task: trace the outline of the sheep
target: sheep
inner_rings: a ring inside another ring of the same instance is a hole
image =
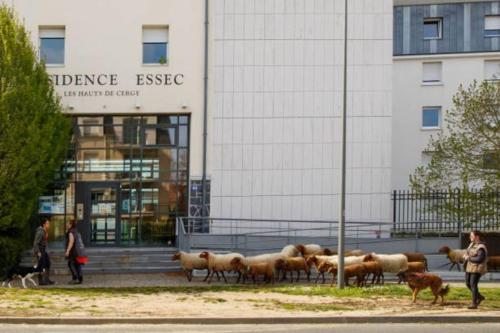
[[[188,280],[190,282],[192,281],[193,273],[192,273],[194,269],[199,270],[207,270],[207,274],[203,281],[207,280],[210,274],[210,270],[208,268],[207,260],[200,258],[200,253],[188,253],[183,251],[179,251],[172,256],[171,260],[174,261],[179,260],[181,267],[185,273]]]
[[[286,274],[290,271],[291,278],[291,282],[293,282],[293,272],[296,271],[297,273],[297,278],[296,282],[299,282],[300,278],[300,271],[305,271],[307,278],[307,280],[310,281],[310,265],[307,264],[305,259],[301,257],[291,257],[293,258],[282,259],[278,259],[275,264],[275,269],[279,271],[283,271],[283,276],[282,280],[286,280]]]
[[[408,269],[405,271],[408,273],[425,273],[426,269],[426,267],[424,263],[422,262],[409,262],[408,265]],[[401,277],[401,276],[398,275],[398,284],[399,284],[404,281],[403,280]]]
[[[307,257],[311,255],[332,255],[332,251],[326,248],[322,249],[320,245],[316,244],[309,244],[305,245],[301,244],[297,244],[299,245],[296,245],[297,250],[301,253],[303,257]]]
[[[325,283],[325,277],[324,275],[325,271],[321,268],[320,267],[322,262],[330,262],[336,259],[338,257],[336,256],[327,256],[314,255],[307,257],[306,260],[307,265],[311,266],[313,264],[315,265],[317,273],[315,283],[318,283],[319,276],[321,275],[322,277],[323,283]]]
[[[210,283],[213,277],[214,273],[221,272],[223,278],[226,283],[228,283],[223,271],[232,271],[232,268],[230,263],[233,258],[237,257],[244,258],[241,254],[237,253],[221,254],[216,254],[206,251],[202,252],[198,257],[206,259],[208,264],[208,268],[212,273],[209,278],[208,283]]]
[[[247,274],[251,276],[254,284],[256,283],[256,279],[261,275],[264,276],[264,280],[266,283],[270,282],[274,285],[275,274],[275,270],[274,266],[269,263],[253,263],[248,265],[247,268]]]
[[[488,270],[491,271],[495,271],[500,269],[500,256],[490,256],[492,257],[488,257],[487,266]]]
[[[408,260],[406,256],[402,254],[394,254],[388,255],[371,253],[365,256],[363,260],[365,262],[372,261],[376,261],[380,263],[383,267],[383,271],[396,274],[402,271],[406,271],[408,267]]]
[[[295,257],[299,256],[299,251],[295,245],[287,245],[281,250],[280,254],[285,256],[288,257]]]
[[[351,265],[345,266],[344,273],[344,279],[347,287],[349,284],[349,279],[352,277],[356,277],[356,283],[358,287],[363,286],[367,272],[366,267],[362,264],[353,264]],[[334,284],[336,276],[338,272],[338,266],[334,264],[328,264],[332,266],[330,266],[327,271],[332,274],[332,280],[331,287]]]
[[[382,278],[382,285],[385,281],[384,280],[383,268],[382,266],[379,262],[373,261],[369,261],[371,262],[363,262],[363,264],[365,268],[367,273],[366,277],[365,286],[370,274],[374,275],[373,276],[371,284],[373,285],[377,279],[377,284],[381,283],[380,282],[380,278]]]
[[[408,262],[420,262],[424,263],[425,267],[425,270],[428,271],[428,267],[427,260],[424,254],[420,253],[403,253],[407,258]]]
[[[351,256],[347,257],[344,257],[344,266],[347,267],[351,265],[360,264],[364,263],[363,262],[364,257],[360,256]],[[331,265],[332,263],[334,267],[338,267],[338,257],[330,261]],[[333,276],[332,277],[334,280],[336,277],[336,271],[334,271],[330,270]]]
[[[462,249],[449,249],[451,248],[447,246],[443,246],[439,249],[439,253],[441,253],[446,254],[451,264],[450,269],[449,268],[450,272],[452,270],[455,265],[460,273],[460,264],[464,264],[464,256],[466,255],[467,251],[468,250]]]

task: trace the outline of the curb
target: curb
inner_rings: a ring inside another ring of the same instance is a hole
[[[500,315],[496,316],[387,316],[356,316],[334,317],[272,317],[268,318],[256,317],[230,318],[201,318],[197,317],[191,318],[63,318],[49,317],[51,318],[37,317],[24,318],[16,317],[0,317],[0,324],[65,325],[94,325],[117,324],[147,324],[151,325],[168,324],[212,325],[255,324],[358,324],[405,323],[449,323],[453,324],[474,323],[500,323]]]

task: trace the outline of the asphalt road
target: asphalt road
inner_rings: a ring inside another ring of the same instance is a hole
[[[10,325],[0,324],[0,332],[5,333],[64,333],[68,332],[75,333],[126,333],[130,332],[139,333],[147,333],[184,332],[184,333],[197,332],[209,333],[214,332],[261,333],[265,332],[280,333],[299,333],[303,332],[314,333],[330,333],[334,332],[349,333],[363,333],[367,332],[374,333],[390,333],[403,332],[407,333],[420,332],[432,333],[436,332],[443,333],[475,332],[488,333],[496,333],[500,332],[500,324],[475,324],[345,324],[293,325],[181,325],[110,325],[88,326],[73,326],[59,325],[55,326],[43,325]]]

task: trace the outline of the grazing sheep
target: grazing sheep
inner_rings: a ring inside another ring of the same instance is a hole
[[[489,258],[488,256],[487,267],[488,271],[495,271],[500,269],[500,256],[490,256]]]
[[[421,262],[409,262],[408,265],[408,269],[405,271],[408,273],[425,273],[426,269],[425,264]],[[398,283],[399,285],[403,281],[401,277],[399,277],[399,279]]]
[[[344,273],[344,279],[347,287],[349,284],[349,279],[352,277],[356,277],[356,283],[358,287],[363,286],[367,272],[365,266],[362,264],[353,264],[345,266]],[[336,277],[338,273],[338,269],[337,265],[333,265],[328,268],[328,272],[332,274],[332,280],[331,287],[335,283]]]
[[[228,283],[223,271],[231,271],[232,269],[230,262],[233,258],[237,257],[244,258],[241,254],[237,253],[221,254],[216,254],[206,251],[202,252],[198,257],[206,259],[208,264],[208,268],[211,272],[210,278],[208,279],[208,283],[210,283],[213,277],[216,272],[220,272],[226,283]]]
[[[307,256],[306,262],[310,267],[313,263],[315,265],[317,273],[315,283],[319,283],[318,282],[319,277],[321,274],[323,283],[325,283],[325,278],[324,274],[326,271],[321,267],[321,263],[326,262],[331,262],[335,260],[336,260],[337,256],[327,256],[313,255],[308,257]]]
[[[382,284],[384,284],[384,278],[383,269],[382,265],[378,262],[374,261],[369,261],[371,262],[363,262],[363,264],[365,268],[367,273],[366,278],[365,285],[369,278],[370,274],[372,274],[373,275],[371,284],[373,285],[375,282],[375,280],[377,280],[377,284],[380,284],[381,277],[382,279]]]
[[[441,253],[446,254],[451,264],[450,269],[449,268],[450,272],[452,270],[455,265],[460,273],[460,265],[464,263],[464,257],[466,254],[467,250],[463,249],[451,249],[447,246],[444,246],[439,249],[439,253]]]
[[[388,255],[371,253],[365,256],[363,260],[365,262],[372,261],[376,261],[380,263],[383,267],[383,271],[396,274],[402,271],[406,271],[408,267],[408,261],[406,256],[402,254],[394,254]]]
[[[304,271],[307,277],[307,280],[310,281],[310,265],[307,264],[305,259],[301,257],[291,257],[293,258],[281,259],[277,259],[275,266],[276,270],[283,272],[282,280],[285,280],[288,272],[290,272],[291,278],[291,282],[293,282],[293,271],[297,272],[297,278],[296,282],[299,282],[300,278],[300,271]]]
[[[207,270],[207,274],[203,281],[207,280],[210,274],[210,270],[208,268],[208,264],[206,259],[200,258],[200,253],[188,253],[181,251],[179,251],[172,256],[171,260],[174,261],[179,260],[181,267],[185,273],[188,281],[191,281],[193,276],[193,269],[200,270]]]
[[[420,253],[403,253],[403,255],[405,255],[407,257],[408,263],[413,262],[420,262],[424,263],[425,267],[425,270],[428,271],[427,259],[424,254]]]

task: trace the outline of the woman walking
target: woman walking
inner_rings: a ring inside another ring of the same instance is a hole
[[[78,253],[76,247],[77,243],[78,232],[76,228],[76,222],[74,219],[70,219],[68,223],[68,230],[66,234],[66,251],[65,256],[68,261],[68,266],[72,275],[72,281],[69,282],[69,284],[81,284],[83,280],[81,265],[77,259]]]
[[[465,278],[467,287],[472,291],[472,302],[468,307],[468,309],[477,309],[479,305],[485,298],[479,293],[478,284],[481,277],[483,275],[487,272],[487,260],[488,252],[485,243],[481,241],[481,231],[475,230],[470,233],[470,239],[471,243],[467,249],[467,253],[464,257],[466,268],[466,273]]]

